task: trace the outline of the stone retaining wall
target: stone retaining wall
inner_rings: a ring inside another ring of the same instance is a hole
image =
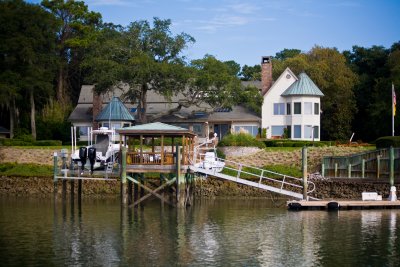
[[[388,182],[372,183],[366,183],[355,180],[320,180],[315,182],[317,189],[313,196],[322,199],[361,199],[361,192],[376,192],[384,197],[384,199],[388,197],[389,191],[389,186]],[[282,197],[282,196],[258,189],[228,181],[224,181],[213,178],[199,179],[195,182],[194,193],[196,197],[206,198],[225,197],[247,198],[254,197],[261,198]],[[9,177],[2,176],[0,179],[0,195],[35,196],[50,196],[53,192],[53,181],[51,177],[31,177],[27,178]],[[103,196],[118,195],[120,192],[120,185],[119,181],[83,181],[83,194],[89,196]],[[61,194],[61,179],[58,184],[58,193]],[[400,190],[400,182],[394,185]],[[75,190],[77,190],[78,183],[75,181]]]

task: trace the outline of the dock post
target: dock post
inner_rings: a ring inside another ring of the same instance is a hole
[[[334,168],[334,176],[336,179],[338,172],[338,165],[339,164],[335,163]]]
[[[348,167],[348,178],[351,178],[352,168],[352,166],[349,162]]]
[[[391,145],[390,149],[390,153],[389,157],[390,161],[390,171],[389,180],[390,186],[394,186],[394,149]]]
[[[181,186],[182,181],[184,184],[184,177],[181,176],[181,150],[180,150],[178,145],[176,145],[176,199],[177,207],[184,207],[184,202],[185,198],[184,193],[184,186]],[[183,189],[182,191],[181,193],[181,189]]]
[[[325,177],[325,165],[323,162],[321,168],[321,173],[322,177]]]
[[[307,182],[307,147],[303,147],[302,150],[302,165],[303,183],[303,200],[308,200],[307,193],[308,189]]]
[[[379,155],[377,155],[377,172],[376,170],[377,179],[379,179],[380,175],[380,160],[381,156]]]
[[[58,184],[58,180],[57,176],[58,172],[58,159],[57,152],[54,152],[54,158],[53,175],[53,181],[54,188],[53,190],[55,200],[57,198]]]
[[[362,169],[362,173],[361,174],[362,178],[365,178],[365,161],[366,163],[365,159],[362,159],[362,163],[361,167]]]
[[[121,204],[123,205],[127,204],[126,193],[126,160],[127,152],[126,147],[122,147],[121,167],[121,184],[120,188],[121,200]]]

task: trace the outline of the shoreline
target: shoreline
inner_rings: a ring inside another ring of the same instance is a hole
[[[369,183],[361,182],[357,180],[337,180],[326,179],[322,180],[313,180],[316,186],[316,191],[310,195],[322,199],[339,199],[354,200],[361,199],[361,192],[376,192],[384,198],[388,197],[390,187],[388,181],[380,180]],[[200,178],[195,181],[194,194],[195,198],[205,199],[220,198],[280,198],[285,199],[286,197],[263,190],[239,184],[233,182],[220,180],[216,178],[210,178],[204,179]],[[14,177],[0,176],[0,195],[33,196],[50,196],[54,194],[54,185],[52,177]],[[98,197],[119,196],[120,192],[120,180],[102,181],[92,181],[84,180],[82,184],[82,196],[87,197]],[[61,196],[61,181],[59,180],[57,188],[57,194]],[[159,181],[159,179],[155,179],[149,178],[149,181]],[[75,191],[77,194],[77,183],[75,183]],[[394,185],[400,189],[400,183]]]

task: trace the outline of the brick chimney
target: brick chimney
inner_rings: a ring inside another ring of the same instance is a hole
[[[97,121],[95,121],[96,118],[101,111],[102,109],[102,96],[98,94],[93,90],[93,106],[92,110],[93,118],[92,120],[93,130],[95,130],[99,128],[99,125]]]
[[[263,97],[268,90],[269,90],[272,85],[272,64],[271,57],[269,56],[264,56],[262,57],[261,68],[261,77],[262,91],[262,95]]]

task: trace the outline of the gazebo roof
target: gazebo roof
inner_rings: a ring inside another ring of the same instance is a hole
[[[134,116],[130,114],[128,110],[118,97],[113,97],[112,101],[104,108],[96,118],[96,121],[100,122],[103,121],[135,121]]]
[[[191,131],[185,128],[180,127],[159,122],[153,122],[155,123],[151,123],[134,126],[117,129],[117,132],[122,135],[139,135],[143,134],[150,135],[166,135],[173,136],[180,135],[178,136],[187,135],[194,136],[195,134]]]

